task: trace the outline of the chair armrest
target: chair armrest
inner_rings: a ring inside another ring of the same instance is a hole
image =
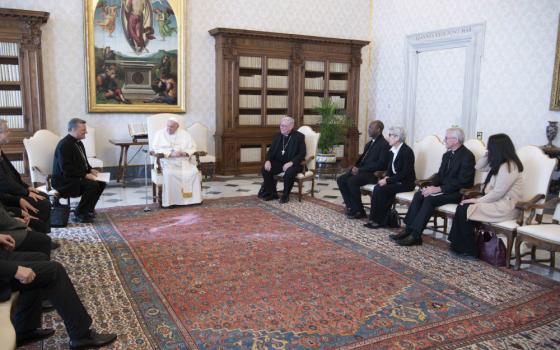
[[[156,158],[156,165],[157,163],[156,171],[159,175],[160,174],[162,173],[161,168],[161,161],[159,161],[163,158],[165,158],[165,155],[162,153],[157,153],[154,151],[150,151],[150,155]]]
[[[427,179],[419,179],[415,181],[415,184],[421,188],[426,187],[432,185],[433,180],[436,174],[434,174]]]

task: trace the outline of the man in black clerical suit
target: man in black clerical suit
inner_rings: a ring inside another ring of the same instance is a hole
[[[377,171],[383,171],[387,169],[387,164],[390,156],[389,151],[390,147],[383,135],[384,124],[381,121],[377,120],[370,123],[368,129],[368,133],[372,140],[366,144],[362,154],[355,164],[344,174],[337,178],[337,183],[345,204],[348,218],[358,219],[366,217],[361,198],[360,187],[367,184],[375,184],[378,180],[374,173]]]
[[[42,297],[47,298],[52,304],[64,321],[70,340],[70,349],[101,347],[112,342],[118,337],[114,334],[100,334],[91,329],[92,320],[81,302],[65,269],[60,263],[48,260],[47,256],[41,253],[31,252],[13,252],[15,245],[14,239],[8,235],[0,234],[0,301],[8,300],[12,291],[19,291],[20,293],[12,320],[16,333],[17,345],[20,346],[30,342],[42,340],[53,335],[55,330],[47,328],[41,328],[41,303]]]
[[[274,138],[266,156],[266,160],[262,169],[262,174],[264,182],[264,188],[263,199],[268,201],[279,197],[276,191],[276,182],[274,179],[274,175],[284,172],[284,185],[283,194],[280,199],[280,203],[285,203],[289,201],[289,195],[293,186],[296,175],[303,170],[301,163],[305,158],[306,154],[305,136],[296,130],[293,130],[294,126],[294,119],[287,116],[281,119],[280,128],[280,132]]]
[[[78,118],[74,118],[69,121],[68,126],[69,134],[62,139],[58,144],[55,151],[53,167],[52,186],[64,197],[82,197],[75,211],[75,217],[78,222],[92,222],[95,215],[94,209],[105,187],[106,183],[96,180],[97,171],[91,167],[87,159],[86,152],[81,140],[85,138],[87,132],[86,125],[86,121]]]
[[[414,165],[415,159],[413,150],[404,142],[405,138],[405,132],[403,128],[399,127],[391,127],[388,133],[392,156],[387,168],[386,176],[379,180],[372,193],[371,200],[371,208],[368,222],[364,226],[372,229],[376,229],[382,227],[387,227],[389,223],[389,213],[397,193],[409,191],[413,190],[415,185],[415,174]]]
[[[462,188],[468,188],[473,186],[475,171],[475,158],[471,151],[463,145],[464,139],[464,131],[460,128],[448,128],[444,141],[448,151],[442,156],[442,161],[438,172],[431,180],[431,185],[423,188],[416,192],[404,220],[406,227],[402,233],[389,236],[400,245],[405,246],[418,245],[422,244],[422,240],[421,236],[430,218],[437,207],[451,203],[459,203],[462,197],[460,190]]]
[[[29,226],[39,232],[46,233],[50,232],[50,218],[51,204],[48,198],[48,195],[25,183],[18,172],[6,156],[3,151],[0,154],[0,202],[6,206],[8,210],[18,217],[30,217]],[[9,139],[10,131],[6,120],[0,120],[0,145],[8,143]]]

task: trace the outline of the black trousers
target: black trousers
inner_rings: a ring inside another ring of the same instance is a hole
[[[62,265],[58,262],[48,261],[46,256],[40,253],[20,252],[11,252],[6,259],[17,263],[21,266],[31,268],[36,274],[35,280],[29,284],[21,284],[18,280],[12,279],[12,289],[21,291],[12,321],[17,334],[22,334],[41,327],[41,296],[47,298],[53,305],[63,320],[70,338],[77,339],[87,336],[92,322],[91,318],[79,298],[71,281]]]
[[[51,249],[51,238],[46,234],[33,231],[28,231],[26,237],[22,243],[16,247],[16,250],[20,252],[39,252],[45,254],[50,261]]]
[[[397,193],[410,191],[414,189],[414,184],[408,184],[396,183],[394,184],[387,184],[384,186],[375,185],[371,198],[371,208],[369,218],[372,221],[382,226],[387,226],[388,224],[389,213]]]
[[[467,254],[474,257],[478,257],[478,250],[476,242],[475,231],[477,223],[476,221],[467,220],[467,211],[470,204],[466,204],[464,205],[459,205],[456,210],[452,225],[448,238],[451,243],[450,248],[459,253]]]
[[[273,176],[283,172],[282,166],[286,163],[282,163],[278,161],[271,161],[271,167],[270,171],[266,171],[263,166],[261,172],[264,183],[264,196],[269,196],[277,193],[276,187],[277,183]],[[284,182],[283,197],[288,197],[293,187],[296,175],[302,171],[301,165],[294,164],[289,168],[286,171],[283,177]]]
[[[345,204],[351,213],[363,212],[364,210],[361,196],[360,187],[364,185],[377,183],[378,179],[372,172],[364,172],[353,175],[350,170],[348,172],[338,177],[337,180],[338,187],[342,195]]]
[[[106,186],[105,182],[98,181],[94,181],[87,179],[83,179],[80,183],[80,187],[81,199],[76,209],[77,215],[86,215],[89,213],[93,212],[96,205],[100,197]]]
[[[419,238],[424,230],[427,224],[434,213],[436,208],[442,205],[453,203],[459,203],[462,197],[461,193],[457,192],[424,197],[420,191],[417,191],[414,196],[404,220],[407,230],[410,230],[415,238]]]

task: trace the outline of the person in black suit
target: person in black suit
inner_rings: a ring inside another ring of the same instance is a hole
[[[86,152],[81,140],[84,139],[87,132],[86,125],[86,121],[78,118],[74,118],[69,121],[68,126],[69,134],[62,139],[58,144],[55,151],[53,167],[52,186],[60,193],[62,197],[82,197],[74,213],[76,221],[85,223],[92,222],[95,215],[94,209],[105,187],[106,183],[96,180],[97,171],[91,167],[87,159]]]
[[[369,222],[363,225],[369,228],[375,229],[388,226],[389,216],[390,210],[397,193],[414,190],[416,180],[414,166],[415,159],[413,150],[408,145],[404,143],[405,135],[404,129],[400,127],[393,127],[389,129],[389,143],[391,146],[392,158],[388,166],[385,177],[379,180],[373,191],[371,198],[371,208],[369,218]]]
[[[463,145],[464,139],[464,131],[460,128],[448,128],[444,141],[448,151],[443,155],[440,167],[438,172],[431,180],[431,185],[423,188],[416,192],[404,220],[406,227],[400,234],[391,235],[390,238],[396,241],[399,245],[403,246],[422,245],[422,240],[421,235],[437,207],[451,203],[459,203],[462,197],[460,190],[462,188],[469,188],[473,186],[475,171],[475,158],[471,151]]]
[[[18,172],[2,150],[0,153],[0,201],[17,217],[30,216],[29,226],[36,231],[44,233],[50,232],[50,218],[51,204],[49,200],[48,195],[25,183]],[[0,145],[8,143],[9,139],[10,131],[6,120],[0,120]]]
[[[374,173],[377,171],[382,171],[387,169],[387,164],[389,160],[389,151],[390,147],[383,135],[384,124],[381,121],[377,120],[370,123],[368,129],[368,133],[372,140],[365,145],[364,151],[355,164],[344,174],[337,178],[338,187],[343,197],[347,212],[348,218],[358,219],[366,217],[361,198],[360,186],[377,183],[378,180]]]
[[[301,162],[305,159],[306,153],[305,136],[296,130],[293,130],[294,126],[294,119],[287,116],[281,119],[280,128],[280,132],[274,138],[266,156],[266,160],[261,171],[264,182],[262,198],[266,201],[278,198],[276,187],[276,182],[274,179],[274,175],[284,172],[284,185],[283,194],[280,199],[280,203],[285,203],[289,201],[289,196],[297,174],[302,171],[302,167]]]
[[[47,328],[41,328],[41,298],[46,297],[52,304],[64,321],[70,340],[70,349],[101,347],[112,342],[118,337],[114,334],[100,334],[91,329],[92,320],[79,298],[65,269],[60,263],[48,260],[47,256],[41,253],[31,252],[12,252],[15,246],[14,238],[0,233],[0,286],[0,301],[8,300],[12,291],[20,291],[19,297],[12,320],[16,333],[17,345],[20,346],[30,342],[42,340],[53,335],[55,330]]]

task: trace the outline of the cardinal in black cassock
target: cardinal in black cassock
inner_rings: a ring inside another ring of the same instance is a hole
[[[283,194],[280,199],[280,203],[285,203],[289,201],[289,195],[293,186],[296,175],[302,171],[302,162],[305,158],[306,154],[305,136],[296,130],[293,130],[294,126],[294,120],[290,117],[285,117],[281,120],[280,127],[280,132],[274,138],[266,156],[266,160],[262,169],[262,175],[264,180],[262,198],[266,201],[279,198],[276,189],[276,182],[274,179],[274,175],[284,172],[284,185]]]

